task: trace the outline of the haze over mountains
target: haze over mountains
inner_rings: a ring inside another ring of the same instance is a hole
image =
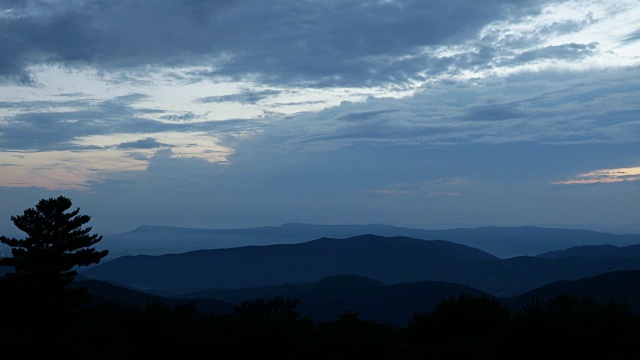
[[[462,294],[497,297],[510,309],[517,309],[536,297],[543,299],[566,293],[581,296],[593,295],[598,301],[627,301],[640,310],[640,298],[636,289],[640,288],[640,235],[619,235],[581,230],[527,227],[430,230],[402,228],[384,225],[350,225],[346,226],[294,224],[280,226],[243,229],[195,229],[168,227],[143,226],[127,233],[106,237],[101,245],[116,254],[106,261],[81,272],[82,277],[109,282],[95,290],[107,297],[114,297],[108,287],[117,285],[128,289],[117,291],[119,301],[129,298],[122,293],[133,292],[131,303],[161,296],[168,303],[177,305],[196,298],[200,308],[224,312],[244,300],[277,297],[286,297],[300,300],[300,312],[316,320],[330,320],[346,310],[355,310],[367,319],[402,324],[416,311],[431,311],[439,302]]]
[[[511,310],[517,310],[535,298],[544,300],[563,294],[592,297],[599,302],[627,302],[640,312],[640,235],[619,235],[581,230],[528,227],[501,228],[491,227],[438,230],[409,229],[383,225],[352,225],[348,226],[288,224],[282,226],[244,229],[195,229],[168,227],[142,226],[128,233],[106,237],[99,246],[111,250],[111,256],[100,264],[82,269],[78,281],[88,286],[100,301],[112,301],[139,306],[158,298],[170,305],[183,305],[195,301],[200,310],[226,312],[244,300],[278,297],[298,299],[300,313],[319,321],[330,320],[347,310],[357,311],[365,319],[402,324],[415,312],[430,311],[441,301],[464,294],[496,297]]]
[[[557,296],[569,294],[578,297],[588,297],[599,303],[605,303],[613,301],[619,304],[626,303],[631,306],[636,313],[640,311],[640,270],[622,270],[618,271],[614,271],[575,280],[568,281],[566,280],[554,282],[513,297],[503,298],[502,301],[505,306],[513,310],[520,309],[535,298],[541,301],[547,301]]]
[[[493,260],[498,258],[481,250],[445,241],[427,241],[403,237],[385,237],[370,235],[363,235],[346,239],[325,238],[299,244],[290,244],[242,247],[226,249],[202,250],[184,253],[155,256],[124,256],[86,270],[82,273],[93,278],[126,284],[141,289],[152,289],[172,293],[192,292],[212,288],[238,288],[287,283],[317,281],[327,276],[345,274],[351,274],[369,277],[387,283],[395,283],[427,280],[434,277],[444,277],[446,273],[468,260]]]
[[[619,258],[627,258],[640,257],[640,244],[638,245],[632,245],[621,247],[610,245],[592,245],[578,246],[563,250],[550,251],[537,256],[546,259],[555,259],[565,257],[579,257],[596,258],[600,257]]]
[[[325,237],[334,238],[344,238],[367,234],[373,234],[381,236],[401,236],[427,240],[445,240],[477,248],[501,258],[520,256],[532,256],[555,250],[563,250],[574,246],[593,245],[610,245],[621,246],[640,244],[640,235],[636,234],[621,235],[594,231],[569,229],[533,227],[495,227],[459,228],[440,230],[431,230],[399,227],[381,224],[355,225],[322,225],[291,223],[275,227],[270,226],[240,229],[201,229],[161,226],[141,226],[129,232],[106,236],[98,247],[110,249],[110,258],[126,255],[160,255],[170,253],[180,253],[194,250],[239,247],[250,245],[290,244],[310,241]]]
[[[640,269],[640,257],[624,250],[612,251],[613,245],[593,247],[591,257],[575,256],[575,247],[564,252],[544,253],[539,256],[523,256],[501,259],[483,250],[449,241],[437,240],[423,240],[405,237],[386,237],[375,235],[362,235],[344,239],[324,238],[302,243],[242,247],[193,251],[178,254],[124,256],[87,269],[82,273],[94,278],[127,285],[135,288],[170,294],[178,294],[209,289],[234,289],[279,284],[313,282],[332,275],[358,275],[390,284],[421,281],[444,281],[472,287],[497,296],[513,296],[558,280],[572,280],[618,270]],[[600,255],[596,257],[597,249],[602,249]]]

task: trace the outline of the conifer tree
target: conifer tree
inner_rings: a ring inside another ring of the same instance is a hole
[[[37,289],[48,290],[63,289],[72,282],[77,273],[74,269],[77,266],[84,266],[97,263],[108,254],[108,250],[96,251],[92,246],[101,241],[102,236],[90,234],[92,227],[81,228],[90,221],[90,216],[80,214],[80,209],[68,211],[72,205],[71,200],[62,196],[54,198],[40,200],[34,208],[26,209],[22,215],[12,216],[11,219],[16,227],[28,235],[22,240],[0,236],[0,242],[12,247],[12,257],[0,258],[0,265],[12,267],[12,271],[5,275],[5,284],[18,289]]]

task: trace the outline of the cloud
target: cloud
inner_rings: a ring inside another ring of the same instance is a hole
[[[372,97],[361,103],[349,102],[314,113],[299,114],[271,122],[256,136],[266,144],[287,151],[327,151],[364,142],[383,144],[394,144],[444,146],[478,143],[492,144],[514,142],[533,142],[545,144],[593,143],[614,144],[632,143],[636,141],[640,109],[637,100],[640,81],[636,80],[639,67],[617,70],[565,73],[546,71],[480,80],[470,83],[464,81],[430,84],[412,96],[399,99]],[[251,148],[253,142],[245,145]]]
[[[625,42],[635,42],[639,40],[640,40],[640,29],[638,29],[624,36],[623,36],[622,40]]]
[[[548,46],[523,52],[514,57],[513,61],[516,63],[527,63],[536,61],[553,59],[554,60],[579,60],[583,58],[594,54],[597,50],[597,43],[581,44],[569,43],[571,44],[566,44],[554,46]]]
[[[218,164],[225,163],[233,152],[231,148],[222,145],[220,140],[211,134],[199,132],[155,132],[151,138],[148,134],[124,134],[94,135],[76,138],[69,146],[70,150],[28,151],[8,151],[0,152],[0,162],[11,167],[11,171],[4,174],[0,180],[0,186],[21,187],[40,187],[48,189],[67,189],[88,190],[98,182],[116,176],[121,173],[135,173],[142,174],[146,171],[151,171],[149,167],[155,158],[166,161],[170,158],[185,159],[191,162]],[[123,139],[135,139],[139,137],[143,139],[122,142]]]
[[[132,2],[124,0],[103,1],[75,0],[39,2],[6,2],[0,5],[0,71],[0,82],[35,86],[38,82],[38,66],[60,66],[67,69],[93,69],[102,74],[112,74],[112,81],[125,82],[150,81],[149,78],[165,72],[166,77],[186,83],[233,81],[270,86],[320,88],[393,86],[406,89],[435,77],[477,77],[561,63],[567,66],[612,66],[612,56],[629,63],[637,63],[630,45],[637,33],[637,3],[633,0],[613,1],[571,0],[567,1],[507,0],[474,1],[458,0],[439,2],[412,0],[368,2],[353,0],[324,3],[313,1],[280,1],[277,6],[265,3],[147,0]],[[199,97],[201,102],[239,101],[253,105],[271,94],[259,91]]]
[[[308,101],[298,101],[282,103],[275,103],[270,106],[276,107],[287,106],[301,106],[310,105],[325,104],[328,102],[324,100],[310,100]]]
[[[163,147],[170,147],[171,145],[161,143],[157,141],[151,137],[135,141],[127,142],[122,143],[117,145],[117,149],[151,149]]]
[[[96,135],[133,134],[133,141],[141,141],[140,136],[146,134],[180,132],[189,133],[211,132],[221,137],[231,134],[249,131],[244,120],[210,121],[199,119],[197,115],[187,112],[178,113],[150,106],[142,106],[149,96],[136,93],[101,99],[90,98],[59,101],[11,101],[0,102],[0,107],[6,114],[0,122],[0,150],[40,151],[55,150],[74,150],[81,149],[77,139]],[[82,149],[96,144],[83,142]],[[136,144],[126,144],[122,146],[131,146]],[[110,145],[117,146],[119,142]]]
[[[416,184],[406,183],[398,183],[390,185],[382,189],[368,191],[369,193],[393,196],[444,196],[462,196],[464,195],[462,187],[466,184],[466,180],[459,178],[445,178],[447,179],[430,180],[421,182]]]
[[[476,121],[496,121],[523,118],[526,114],[518,109],[518,102],[512,102],[514,103],[502,104],[497,104],[474,106],[469,107],[465,109],[467,113],[463,118],[467,120]]]
[[[267,98],[279,95],[283,93],[282,91],[272,90],[264,90],[258,91],[246,90],[240,93],[228,95],[216,96],[205,97],[197,99],[196,101],[202,103],[210,103],[233,102],[238,102],[244,104],[255,104]]]
[[[630,168],[602,169],[580,174],[575,178],[568,180],[555,182],[552,184],[569,185],[597,184],[599,183],[615,183],[640,180],[640,167],[632,167]]]
[[[282,221],[349,222],[356,216],[366,222],[392,219],[417,223],[428,217],[454,221],[464,215],[485,219],[530,219],[528,208],[557,209],[558,193],[578,199],[570,204],[584,204],[588,187],[553,187],[557,193],[549,195],[549,182],[592,169],[607,169],[613,157],[617,163],[633,163],[640,131],[640,66],[636,46],[640,6],[636,0],[490,1],[297,1],[259,2],[187,0],[7,1],[0,3],[0,104],[0,186],[78,190],[77,195],[139,212],[119,215],[124,223],[147,221],[198,221],[207,226],[237,221],[271,223]],[[584,174],[573,180],[631,179],[636,175]],[[185,210],[180,214],[162,208],[169,203]],[[565,208],[544,216],[568,216]],[[590,206],[575,206],[576,214]]]
[[[265,3],[182,1],[183,2],[146,0],[133,3],[123,0],[103,2],[77,0],[73,1],[30,2],[28,6],[14,2],[1,4],[0,29],[0,46],[4,49],[0,58],[0,72],[7,80],[27,84],[32,83],[30,66],[51,63],[72,67],[94,67],[104,70],[140,70],[147,66],[174,67],[208,64],[211,69],[192,73],[196,77],[258,78],[261,82],[276,84],[305,84],[315,86],[357,85],[408,81],[422,70],[423,57],[419,55],[424,47],[448,44],[478,30],[485,24],[502,18],[515,9],[526,12],[536,1],[491,0],[480,3],[463,0],[440,2],[427,2],[415,0],[367,2],[353,0],[325,3],[310,1],[280,1],[277,6]]]
[[[234,138],[252,131],[241,121],[227,121],[169,122],[161,120],[166,111],[140,106],[149,96],[138,93],[131,93],[100,100],[93,98],[77,98],[54,101],[7,101],[0,103],[0,109],[7,111],[0,121],[0,163],[6,164],[5,169],[12,168],[3,175],[0,186],[30,187],[35,186],[52,189],[87,189],[91,181],[103,179],[113,173],[136,171],[145,171],[156,150],[163,148],[173,148],[175,157],[194,157],[206,162],[217,163],[225,162],[233,150],[225,144],[232,143]]]
[[[15,161],[17,155],[35,159],[42,165],[38,176],[44,176],[54,168],[45,164],[43,152],[54,151],[47,164],[55,164],[65,159],[71,161],[65,171],[76,175],[59,183],[69,184],[72,178],[84,187],[91,179],[103,179],[110,170],[131,169],[145,169],[156,150],[170,146],[175,157],[196,158],[212,163],[239,162],[239,153],[258,158],[265,166],[278,163],[276,158],[297,151],[306,156],[314,152],[326,152],[328,157],[337,150],[369,144],[381,149],[407,145],[416,149],[461,146],[472,144],[493,144],[529,142],[546,145],[609,144],[625,144],[637,141],[640,108],[637,101],[639,80],[637,66],[615,70],[560,73],[553,71],[543,71],[469,81],[443,81],[426,85],[412,96],[400,98],[384,97],[370,97],[361,102],[345,102],[318,112],[304,112],[288,115],[275,114],[255,119],[237,119],[225,121],[208,121],[206,115],[162,109],[146,92],[127,93],[102,99],[86,97],[66,98],[56,101],[4,101],[0,106],[6,113],[0,122],[0,163],[28,165],[29,161]],[[85,171],[82,167],[95,168],[90,161],[92,152],[101,158],[108,155],[112,158],[98,171]],[[21,176],[30,178],[26,169]],[[271,158],[264,158],[261,154],[271,154]],[[30,182],[23,179],[24,187]],[[110,148],[115,152],[102,152]]]
[[[171,122],[190,122],[194,120],[198,119],[198,115],[197,115],[192,112],[184,112],[179,114],[161,115],[160,118]]]
[[[158,111],[154,109],[134,108],[134,103],[145,97],[138,94],[120,96],[102,101],[97,101],[92,99],[55,102],[51,101],[26,101],[0,104],[0,106],[16,112],[14,115],[5,117],[5,121],[0,123],[0,149],[15,150],[52,150],[69,149],[68,143],[78,137],[96,134],[127,132],[139,132],[162,131],[170,129],[170,125],[145,118],[146,113]]]
[[[145,170],[146,162],[132,158],[123,158],[122,153],[111,149],[104,149],[84,152],[62,150],[58,151],[36,152],[17,151],[0,153],[1,160],[12,165],[11,171],[4,173],[0,182],[0,186],[13,187],[39,187],[45,189],[66,189],[89,190],[88,182],[92,179],[99,179],[103,173],[108,172],[116,173],[122,171]]]

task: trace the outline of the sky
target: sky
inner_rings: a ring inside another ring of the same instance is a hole
[[[68,196],[83,213],[91,215],[93,230],[105,234],[124,232],[143,224],[209,228],[238,228],[298,222],[321,224],[385,224],[425,228],[484,226],[552,225],[640,233],[640,2],[636,0],[433,0],[328,1],[290,0],[258,1],[210,0],[1,0],[0,7],[0,234],[13,235],[17,231],[9,219],[46,197]]]

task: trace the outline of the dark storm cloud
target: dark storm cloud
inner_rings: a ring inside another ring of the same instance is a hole
[[[440,1],[421,1],[417,0],[366,2],[353,0],[333,2],[291,0],[270,2],[210,1],[135,1],[115,0],[107,2],[79,1],[30,2],[26,7],[23,2],[3,3],[0,8],[6,14],[0,18],[0,74],[4,79],[27,84],[33,81],[28,66],[38,64],[56,64],[125,70],[150,65],[168,66],[211,65],[213,71],[193,72],[192,76],[219,76],[242,78],[248,76],[272,83],[295,83],[319,86],[376,84],[413,78],[425,66],[420,54],[423,47],[444,44],[470,34],[489,22],[507,14],[506,9],[522,11],[536,1],[493,0],[480,2],[464,0]]]

